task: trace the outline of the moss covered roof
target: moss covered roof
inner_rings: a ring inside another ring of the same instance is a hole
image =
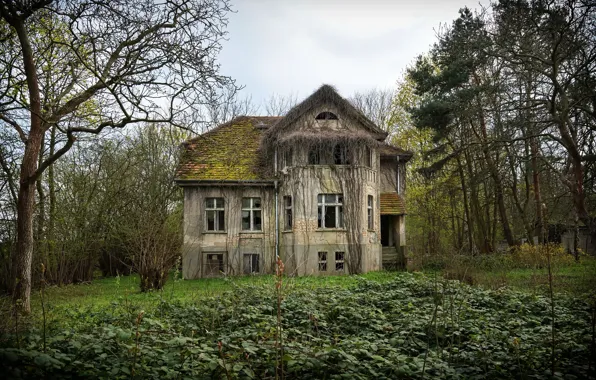
[[[395,192],[388,193],[380,193],[380,215],[401,215],[406,213],[405,203],[402,197]]]
[[[182,147],[183,150],[176,174],[176,180],[182,181],[186,180],[213,181],[252,181],[261,179],[258,168],[259,160],[258,152],[263,130],[281,118],[275,117],[254,117],[242,116],[236,118],[184,143]]]

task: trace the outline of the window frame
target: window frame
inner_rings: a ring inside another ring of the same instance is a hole
[[[367,198],[367,218],[368,230],[374,230],[374,199],[373,195],[368,195]]]
[[[291,231],[293,228],[293,211],[292,196],[283,196],[284,218],[284,231]]]
[[[290,148],[285,149],[283,153],[283,161],[284,167],[289,167],[293,165],[293,150],[290,146]]]
[[[203,252],[204,256],[204,262],[202,266],[203,277],[217,277],[221,276],[226,273],[226,252]],[[219,257],[217,261],[218,263],[218,269],[214,274],[213,270],[207,270],[209,269],[214,269],[209,265],[211,260],[209,260],[209,256],[217,256]]]
[[[328,256],[328,252],[324,251],[319,251],[318,254],[318,268],[319,272],[327,272]]]
[[[225,219],[225,201],[223,197],[205,197],[205,225],[204,232],[226,232]],[[209,229],[209,216],[208,216],[210,212],[213,212],[214,229]],[[209,201],[213,199],[213,207],[209,207]],[[221,207],[218,207],[218,201],[221,201]],[[220,221],[220,215],[224,217]]]
[[[333,161],[332,161],[334,165],[349,165],[351,164],[350,155],[350,151],[348,147],[344,145],[340,144],[338,144],[333,147],[332,157],[333,155]]]
[[[365,165],[372,169],[374,165],[373,162],[373,151],[370,147],[366,146],[365,147]]]
[[[241,201],[241,232],[263,232],[263,221],[262,202],[260,197],[243,197]],[[244,229],[244,212],[249,212],[249,229]],[[260,228],[258,229],[255,228],[255,212],[259,211],[260,219]],[[254,200],[258,200],[260,204],[260,207],[254,207]],[[244,207],[244,201],[249,199],[249,207]]]
[[[334,256],[335,260],[335,271],[341,271],[345,272],[345,251],[336,251]],[[341,259],[338,259],[338,254],[341,254]],[[341,269],[338,269],[338,265],[341,265]]]
[[[317,211],[318,229],[344,229],[343,200],[343,194],[332,193],[332,194],[321,193],[317,195]],[[334,226],[326,226],[325,220],[328,207],[335,207],[335,221]],[[335,196],[335,202],[327,202],[327,196]]]
[[[258,253],[244,253],[243,256],[243,263],[242,261],[243,266],[242,271],[243,269],[243,274],[247,275],[260,273],[260,258]],[[244,260],[247,257],[249,257],[249,265],[250,269],[247,273],[246,268]],[[255,270],[254,260],[256,257],[256,268]]]

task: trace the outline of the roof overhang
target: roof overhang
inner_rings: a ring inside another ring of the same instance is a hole
[[[400,195],[395,192],[391,192],[387,193],[380,193],[380,215],[405,215],[406,213],[405,203],[403,199]]]
[[[178,178],[174,180],[178,186],[185,187],[202,187],[225,186],[254,186],[271,187],[275,186],[275,180],[245,180],[241,181],[235,180],[211,180],[213,181],[205,180],[181,179]]]

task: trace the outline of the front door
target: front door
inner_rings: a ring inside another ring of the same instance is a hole
[[[389,239],[391,228],[391,216],[389,215],[381,215],[381,242],[382,246],[386,247],[390,245],[390,239]]]

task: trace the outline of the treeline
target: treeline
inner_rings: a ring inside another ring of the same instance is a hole
[[[38,178],[36,185],[37,197],[34,230],[35,244],[32,269],[34,285],[42,279],[42,263],[45,271],[43,277],[46,283],[59,285],[89,281],[99,272],[106,277],[137,272],[149,283],[142,284],[142,288],[159,288],[180,254],[181,240],[181,193],[173,181],[179,145],[188,136],[182,130],[162,125],[148,125],[130,130],[127,134],[112,133],[98,139],[79,142],[69,153],[49,167],[46,173]],[[9,290],[11,267],[10,255],[14,252],[16,224],[14,220],[16,199],[10,200],[10,193],[4,193],[9,198],[3,198],[4,232],[0,261],[2,265],[0,276],[2,289]],[[43,155],[50,155],[56,143],[53,138],[44,144]],[[5,184],[15,181],[14,177],[6,180]]]
[[[416,254],[441,252],[488,253],[525,242],[529,243],[560,239],[560,232],[571,229],[586,228],[596,241],[596,58],[596,3],[583,1],[536,1],[502,0],[477,14],[463,8],[458,18],[448,27],[442,29],[434,46],[408,69],[395,97],[392,123],[396,124],[395,141],[418,154],[411,164],[408,186],[409,244]]]

